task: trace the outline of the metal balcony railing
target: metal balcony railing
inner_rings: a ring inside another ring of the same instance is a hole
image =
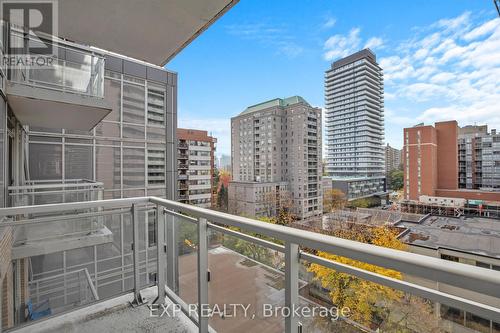
[[[28,284],[30,299],[35,309],[46,306],[50,310],[51,314],[56,314],[71,309],[76,306],[81,306],[100,300],[87,268],[80,269],[68,272],[35,279],[31,278]]]
[[[463,310],[500,323],[500,309],[467,297],[477,294],[500,298],[500,272],[432,257],[377,246],[268,223],[154,197],[136,198],[42,205],[38,206],[6,208],[0,209],[0,219],[5,218],[13,220],[0,223],[0,227],[17,228],[35,223],[24,216],[49,213],[56,217],[50,221],[56,223],[58,218],[67,220],[70,212],[89,210],[95,215],[110,217],[105,223],[117,236],[117,246],[111,244],[109,249],[97,247],[89,254],[89,258],[94,258],[96,270],[89,275],[97,286],[97,293],[111,292],[107,285],[114,273],[119,279],[120,293],[129,290],[134,292],[136,302],[141,303],[141,289],[152,284],[146,279],[148,272],[156,271],[155,283],[159,286],[158,303],[163,304],[166,297],[177,303],[199,328],[199,332],[209,332],[209,319],[202,306],[209,304],[209,275],[216,275],[218,267],[211,267],[212,274],[208,274],[209,238],[215,232],[234,237],[284,255],[284,303],[290,310],[299,306],[299,268],[302,261],[321,265],[327,268]],[[179,257],[175,235],[176,226],[181,223],[193,224],[198,242],[194,247],[196,252],[197,288],[195,303],[199,304],[196,315],[189,311],[187,303],[177,293],[179,277],[176,261]],[[400,272],[404,276],[409,275],[458,288],[455,295],[414,283],[393,278],[314,255],[314,249]],[[300,322],[296,316],[284,316],[285,332],[299,332]],[[149,218],[155,223],[154,233],[144,232],[145,218]],[[113,251],[122,251],[122,257],[124,248],[128,259],[114,260]],[[280,244],[252,236],[248,232],[281,241]],[[151,253],[145,244],[152,241],[159,245]],[[78,223],[78,212],[71,221]],[[83,265],[88,263],[76,261],[74,265]]]
[[[27,42],[32,47],[43,43],[52,45],[54,52],[51,63],[43,66],[13,66],[10,70],[10,80],[17,83],[37,87],[78,94],[102,99],[104,96],[104,57],[91,49],[77,46],[62,40],[55,40],[43,39],[27,34],[12,26],[10,28],[10,43],[13,45],[25,45]],[[38,57],[41,55],[35,53],[31,54],[27,53],[27,57]]]
[[[71,179],[67,180],[39,180],[25,181],[21,186],[8,186],[8,194],[10,205],[14,207],[38,205],[56,203],[91,201],[101,200],[103,197],[103,183],[84,179]]]

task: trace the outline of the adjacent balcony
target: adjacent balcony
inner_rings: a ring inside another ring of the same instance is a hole
[[[77,219],[69,217],[61,220],[50,211],[44,211],[27,215],[18,215],[13,218],[21,225],[15,229],[14,238],[14,246],[12,250],[12,258],[16,259],[34,255],[48,254],[82,247],[83,244],[96,245],[107,243],[112,240],[112,233],[103,223],[103,217],[93,214],[91,209],[74,210],[79,214]],[[8,195],[11,207],[22,207],[52,204],[90,201],[101,200],[103,196],[103,183],[82,179],[75,179],[62,182],[58,180],[34,181],[26,181],[22,186],[8,186]]]
[[[38,205],[56,203],[76,202],[101,200],[103,197],[103,183],[84,179],[68,179],[63,181],[59,180],[41,180],[25,181],[21,186],[8,186],[9,206],[13,207]]]
[[[36,224],[46,225],[66,221],[79,224],[83,212],[104,218],[104,223],[113,234],[112,242],[97,246],[82,244],[78,250],[62,251],[49,257],[36,254],[24,257],[29,259],[33,274],[28,278],[29,292],[24,302],[45,305],[44,310],[16,325],[26,332],[41,330],[56,332],[76,331],[81,332],[94,332],[96,326],[103,330],[143,330],[145,326],[154,331],[250,332],[256,329],[263,332],[333,332],[359,332],[367,330],[347,318],[319,320],[310,314],[287,315],[283,312],[266,317],[260,309],[269,304],[276,308],[316,308],[320,306],[302,293],[312,282],[307,272],[308,265],[313,264],[403,292],[435,303],[429,311],[441,305],[441,315],[448,315],[451,308],[471,315],[466,318],[479,318],[490,327],[500,322],[500,272],[493,270],[329,236],[241,217],[154,197],[143,197],[89,202],[67,203],[0,209],[0,228],[12,228],[15,235],[17,229]],[[57,307],[62,295],[52,296],[51,290],[66,290],[72,274],[83,267],[88,268],[87,283],[78,283],[69,297]],[[137,305],[158,304],[156,316],[164,310],[159,304],[175,305],[180,310],[175,317],[151,318],[149,307]],[[237,314],[228,307],[221,315],[208,310],[226,304],[251,304],[251,315]],[[318,250],[367,263],[366,269],[320,257]],[[402,273],[401,279],[372,272],[370,264]],[[49,212],[52,217],[51,221],[27,218]],[[35,289],[43,281],[53,281],[42,292]],[[387,306],[395,300],[381,299],[377,306]],[[439,317],[439,313],[429,313],[426,317],[429,321]],[[402,296],[395,301],[404,303],[408,296]],[[67,312],[56,316],[62,308]],[[47,319],[38,322],[36,318]]]
[[[22,59],[42,59],[32,64],[19,64],[11,66],[9,70],[9,79],[6,89],[9,104],[17,118],[23,125],[31,125],[49,128],[61,128],[81,130],[90,130],[102,120],[112,110],[104,99],[104,57],[93,49],[77,46],[61,40],[43,40],[33,36],[23,34],[11,26],[10,31],[10,42],[12,46],[21,45],[29,45],[27,55],[18,56]],[[51,45],[53,55],[45,55],[28,52],[38,45]]]

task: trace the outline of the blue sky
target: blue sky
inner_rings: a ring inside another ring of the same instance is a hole
[[[430,123],[441,120],[457,119],[460,125],[486,123],[493,128],[500,128],[500,21],[491,0],[414,0],[410,1],[288,0],[240,0],[240,2],[193,42],[168,64],[167,68],[179,72],[178,109],[179,126],[208,130],[218,138],[218,153],[230,154],[230,118],[251,105],[277,97],[302,96],[314,106],[324,107],[323,78],[332,61],[369,45],[375,53],[385,75],[385,141],[398,148],[402,146],[402,128],[421,122]]]

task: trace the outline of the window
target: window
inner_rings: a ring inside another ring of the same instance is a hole
[[[148,88],[148,109],[147,111],[148,125],[165,125],[165,92],[159,89]]]
[[[144,87],[132,84],[124,83],[123,86],[123,121],[125,122],[139,124],[144,124],[144,102],[145,96]]]
[[[486,319],[471,313],[466,313],[466,327],[468,327],[474,330],[474,331],[488,333],[490,332],[490,321]]]
[[[29,163],[30,165],[30,176],[32,179],[43,180],[51,180],[62,179],[62,145],[54,144],[30,143],[29,149],[30,155]]]
[[[490,264],[478,261],[476,261],[476,266],[479,267],[490,269]]]
[[[65,179],[93,179],[93,146],[73,145],[65,145]]]
[[[441,304],[440,307],[441,318],[449,320],[457,323],[461,325],[465,324],[464,323],[464,311],[463,311],[459,309],[447,306],[448,305]]]
[[[165,151],[161,150],[152,150],[148,149],[148,185],[156,185],[165,184]]]
[[[156,246],[157,231],[156,228],[157,223],[156,222],[156,211],[150,211],[147,216],[148,218],[148,246],[151,247]]]
[[[450,261],[459,262],[459,258],[454,256],[442,254],[441,256],[441,260],[442,259]]]

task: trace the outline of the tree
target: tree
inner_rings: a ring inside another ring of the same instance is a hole
[[[315,274],[315,279],[320,282],[323,287],[328,289],[332,301],[338,308],[347,307],[353,310],[351,318],[369,327],[375,318],[384,314],[383,310],[378,306],[382,303],[386,303],[400,300],[403,294],[396,290],[327,268],[321,265],[315,264],[311,264],[308,270]],[[334,236],[371,244],[401,250],[407,249],[405,245],[397,239],[397,233],[391,228],[384,226],[373,227],[362,225],[350,224],[349,228],[339,229],[329,232]],[[402,279],[401,273],[396,271],[351,259],[328,253],[319,251],[317,255],[330,260],[369,271],[396,279]]]
[[[277,215],[275,219],[275,223],[281,225],[287,226],[291,224],[296,218],[296,217],[293,211],[293,201],[290,192],[286,191],[281,191],[280,194],[279,201],[277,204]]]
[[[404,174],[402,170],[392,170],[389,174],[388,184],[390,189],[395,190],[399,190],[403,188],[404,182]]]
[[[341,209],[345,207],[346,201],[346,197],[344,192],[343,192],[339,189],[329,189],[324,192],[323,199],[323,206],[324,212],[329,213],[330,213],[338,209]]]
[[[262,208],[263,206],[265,216],[270,217],[274,217],[276,214],[278,210],[277,203],[278,203],[277,196],[278,195],[277,191],[273,189],[274,190],[267,191],[263,193],[262,202]]]
[[[442,331],[439,325],[439,320],[433,313],[433,304],[431,301],[409,294],[405,294],[397,303],[393,302],[386,305],[384,319],[379,328],[381,332],[390,332],[411,333],[416,332],[437,333]]]
[[[271,266],[278,266],[276,263],[277,258],[269,248],[232,236],[224,235],[223,242],[223,246],[259,262]],[[256,233],[244,232],[245,234],[279,244],[284,244],[282,242],[270,237],[262,236]],[[276,224],[276,218],[261,217],[257,220],[267,223]],[[241,232],[240,228],[232,227],[228,228],[235,231]]]
[[[380,205],[380,199],[375,197],[370,197],[366,198],[362,198],[353,200],[348,203],[348,206],[352,208],[368,208]]]
[[[221,183],[220,188],[217,194],[217,206],[220,210],[225,211],[229,210],[228,209],[228,193],[226,188],[223,183],[222,185]]]

